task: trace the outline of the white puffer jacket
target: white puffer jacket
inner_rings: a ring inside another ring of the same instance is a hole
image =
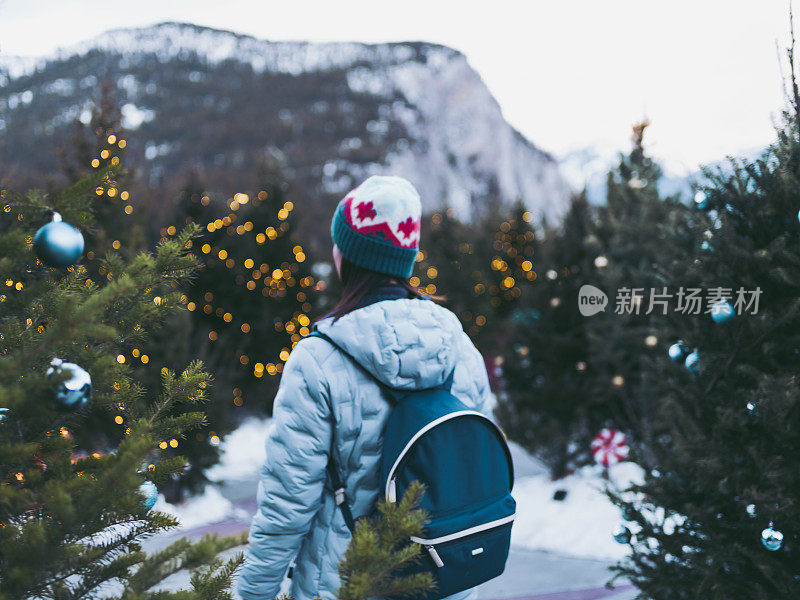
[[[339,586],[338,565],[351,539],[340,510],[336,506],[326,468],[332,447],[345,478],[346,491],[355,518],[370,513],[379,495],[379,462],[382,446],[381,433],[391,408],[376,383],[324,339],[312,337],[299,342],[286,363],[274,408],[273,428],[269,431],[258,493],[258,511],[252,522],[248,555],[237,586],[244,600],[273,600],[292,560],[296,559],[291,594],[297,600],[309,600],[317,596],[327,600],[335,598]],[[453,313],[429,300],[401,298],[375,302],[341,317],[334,323],[331,318],[321,321],[317,326],[383,383],[398,389],[423,389],[442,383],[455,366],[453,393],[468,406],[489,415],[491,399],[484,362]],[[467,591],[457,595],[460,599],[469,598],[474,592]]]

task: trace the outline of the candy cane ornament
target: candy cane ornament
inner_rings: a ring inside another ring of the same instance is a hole
[[[594,458],[597,463],[607,468],[612,465],[627,459],[629,454],[629,447],[627,443],[627,436],[619,430],[607,428],[603,428],[591,442],[591,450]]]

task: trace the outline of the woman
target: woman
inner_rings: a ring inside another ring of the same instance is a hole
[[[351,539],[342,512],[337,506],[326,470],[331,452],[342,473],[346,493],[354,518],[370,513],[379,497],[379,462],[382,444],[381,433],[391,408],[373,377],[393,388],[422,389],[441,384],[455,367],[452,392],[469,407],[489,414],[491,403],[485,364],[453,313],[419,294],[408,282],[418,253],[421,208],[419,194],[405,178],[375,176],[368,179],[341,200],[332,219],[333,259],[343,284],[343,296],[335,309],[316,326],[373,376],[369,376],[329,342],[314,336],[299,341],[287,361],[275,402],[273,424],[266,443],[266,457],[258,490],[258,510],[252,522],[248,555],[239,580],[239,592],[244,600],[273,600],[293,559],[295,563],[291,594],[297,600],[334,599],[339,586],[338,565]],[[475,596],[473,589],[453,596],[463,600]]]

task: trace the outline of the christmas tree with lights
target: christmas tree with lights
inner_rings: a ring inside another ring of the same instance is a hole
[[[444,211],[432,214],[427,225],[422,227],[422,248],[417,259],[417,274],[410,279],[410,283],[430,295],[443,295],[445,304],[460,318],[465,330],[476,340],[486,330],[487,318],[491,313],[485,282],[487,275],[487,256],[490,246],[484,222],[464,223],[457,219],[453,208]]]
[[[185,312],[156,335],[150,345],[140,351],[147,359],[170,367],[187,356],[198,356],[215,371],[215,382],[206,425],[187,440],[164,450],[186,456],[191,464],[169,492],[178,498],[186,490],[197,490],[205,481],[204,470],[216,462],[221,439],[247,414],[270,412],[284,363],[295,344],[309,332],[318,283],[310,272],[310,259],[305,250],[295,239],[296,215],[294,202],[289,199],[281,172],[275,165],[265,163],[259,171],[260,187],[252,194],[240,192],[228,198],[207,191],[198,174],[190,175],[180,197],[172,224],[161,229],[162,239],[173,239],[184,226],[198,226],[201,233],[191,241],[190,250],[202,267],[191,281],[179,288]]]
[[[800,492],[800,392],[797,369],[800,340],[800,121],[800,97],[796,83],[788,94],[795,104],[775,143],[756,161],[732,160],[727,166],[706,174],[707,182],[695,198],[692,254],[665,267],[665,280],[684,289],[666,320],[659,321],[657,355],[641,366],[650,385],[645,393],[656,401],[660,435],[651,437],[647,428],[634,427],[634,448],[645,471],[643,483],[613,497],[627,518],[632,555],[615,569],[633,581],[646,597],[662,600],[690,598],[763,599],[800,597],[800,507],[796,501]]]
[[[541,273],[524,306],[518,306],[510,316],[511,326],[502,352],[504,385],[499,394],[497,414],[509,436],[540,457],[550,468],[553,479],[564,476],[572,468],[587,461],[590,440],[606,416],[603,407],[595,404],[591,386],[592,375],[586,361],[589,356],[587,322],[578,309],[578,292],[583,285],[596,280],[596,268],[593,262],[597,252],[594,216],[583,195],[574,198],[561,226],[547,234],[537,254],[536,264]]]
[[[205,230],[193,243],[192,251],[205,266],[185,291],[187,308],[192,314],[192,334],[202,357],[210,364],[220,366],[216,374],[219,393],[229,393],[227,401],[240,408],[251,397],[251,408],[270,410],[273,392],[290,351],[302,337],[309,333],[316,281],[310,273],[310,261],[305,250],[294,238],[296,216],[294,203],[285,193],[283,180],[272,171],[255,194],[236,193],[232,198],[225,199],[208,194],[187,196],[189,204],[211,209],[199,213],[199,224],[188,209],[174,220],[182,223],[195,222]],[[164,229],[167,237],[175,235],[178,228],[171,226]]]
[[[504,319],[511,314],[514,309],[525,302],[525,295],[530,293],[538,276],[533,267],[537,242],[532,213],[526,210],[522,202],[518,202],[514,207],[508,217],[501,222],[494,235],[492,246],[493,254],[491,258],[486,286],[490,299],[490,304],[498,318]]]
[[[163,369],[160,389],[147,389],[138,382],[127,358],[130,345],[142,343],[148,333],[171,317],[180,300],[171,283],[183,284],[196,270],[196,260],[186,252],[193,231],[189,227],[153,250],[129,259],[114,251],[96,260],[107,276],[91,281],[82,255],[93,248],[84,235],[95,226],[93,207],[100,201],[96,188],[111,189],[116,174],[104,171],[57,195],[0,193],[4,217],[0,224],[0,268],[5,286],[0,298],[0,575],[0,598],[93,598],[230,599],[228,587],[242,556],[222,560],[216,555],[242,543],[244,539],[207,537],[193,544],[183,539],[149,555],[142,551],[142,540],[177,525],[173,518],[154,509],[160,484],[185,466],[181,457],[165,458],[158,445],[188,435],[206,419],[201,411],[211,380],[199,362],[192,362],[178,373]],[[182,591],[154,591],[172,574],[185,569],[192,572],[190,588]],[[100,414],[117,430],[113,439],[95,432],[89,414]]]
[[[505,344],[508,316],[533,287],[537,274],[533,267],[536,241],[532,215],[520,201],[508,212],[491,196],[483,200],[486,210],[472,222],[461,222],[452,208],[432,214],[422,230],[421,250],[417,259],[416,275],[410,278],[410,283],[428,295],[441,296],[441,301],[458,316],[466,332],[487,355],[495,356]]]

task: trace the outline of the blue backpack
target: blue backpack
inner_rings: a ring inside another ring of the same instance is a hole
[[[400,499],[411,482],[418,481],[426,485],[421,505],[429,517],[424,538],[412,537],[410,541],[422,545],[426,550],[420,561],[401,574],[431,572],[436,583],[435,591],[425,596],[426,600],[441,598],[476,586],[502,574],[508,556],[511,529],[515,516],[515,502],[511,494],[513,483],[513,465],[509,449],[502,432],[494,422],[480,412],[470,409],[451,393],[453,372],[442,385],[422,390],[401,390],[390,388],[376,379],[328,336],[316,330],[309,335],[324,339],[344,354],[381,386],[393,408],[384,431],[380,476],[385,499],[392,503]],[[338,466],[331,453],[328,471],[335,493],[335,499],[352,534],[355,527]]]

